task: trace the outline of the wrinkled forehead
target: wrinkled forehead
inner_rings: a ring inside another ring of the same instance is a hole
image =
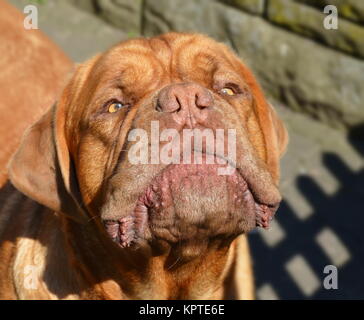
[[[184,36],[174,37],[166,35],[167,36],[148,39],[136,39],[127,41],[120,44],[111,49],[100,57],[93,69],[93,77],[105,86],[119,87],[127,92],[135,95],[141,92],[145,93],[146,89],[153,90],[165,83],[176,81],[194,81],[208,86],[212,84],[215,78],[222,77],[229,77],[231,81],[238,81],[242,79],[234,67],[234,55],[223,45],[216,42],[211,39],[199,36]]]

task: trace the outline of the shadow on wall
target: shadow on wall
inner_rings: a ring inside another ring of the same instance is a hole
[[[322,153],[322,163],[341,184],[335,195],[327,196],[314,179],[306,175],[299,176],[296,181],[297,188],[312,206],[313,212],[307,219],[301,220],[289,204],[284,200],[276,217],[282,235],[281,239],[274,244],[268,244],[258,233],[252,234],[250,238],[251,250],[253,256],[258,298],[265,299],[364,299],[364,279],[363,275],[364,253],[364,234],[362,229],[364,225],[364,170],[355,173],[349,169],[340,157],[333,153]],[[323,285],[323,279],[328,275],[323,272],[325,265],[335,265],[338,269],[338,289],[326,290]],[[364,157],[364,142],[356,139],[355,130],[363,130],[364,124],[349,133],[349,139],[354,148]]]

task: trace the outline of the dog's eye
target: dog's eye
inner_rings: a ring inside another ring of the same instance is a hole
[[[232,96],[236,94],[233,89],[228,87],[225,87],[223,88],[219,91],[223,94],[227,95]]]
[[[123,103],[118,102],[114,102],[110,104],[108,108],[108,112],[110,113],[114,113],[118,111],[124,107],[125,105],[121,104]]]

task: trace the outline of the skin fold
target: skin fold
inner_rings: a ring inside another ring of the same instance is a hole
[[[257,225],[267,226],[281,199],[278,189],[279,177],[279,159],[287,145],[287,133],[272,106],[268,104],[252,73],[226,46],[200,34],[168,33],[154,38],[128,40],[93,58],[79,66],[58,100],[24,135],[21,143],[8,165],[9,181],[2,187],[0,199],[0,299],[253,299],[253,277],[246,233]],[[173,128],[179,132],[184,128],[237,129],[237,170],[232,181],[209,174],[206,167],[199,167],[202,176],[187,174],[193,167],[142,164],[133,166],[126,157],[133,145],[127,138],[131,128],[141,128],[149,132],[151,121],[159,121],[161,128]],[[110,114],[110,107],[116,100],[124,107]],[[234,95],[226,96],[224,87],[234,88]],[[116,226],[114,233],[116,241],[112,241],[110,226]],[[186,184],[172,182],[182,176]],[[236,202],[220,200],[230,198],[236,196]]]

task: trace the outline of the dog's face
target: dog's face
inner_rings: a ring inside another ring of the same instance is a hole
[[[55,210],[66,211],[63,197],[67,195],[86,209],[88,215],[99,218],[111,238],[123,247],[144,242],[161,240],[173,243],[188,241],[203,242],[216,237],[231,238],[258,225],[266,227],[278,207],[281,198],[277,188],[279,177],[278,159],[285,148],[287,138],[285,129],[272,108],[265,100],[251,73],[227,47],[201,35],[171,33],[156,38],[129,40],[80,66],[66,89],[56,108],[32,128],[10,166],[10,178],[21,191]],[[199,146],[196,137],[183,135],[192,130],[212,133],[212,141],[205,137]],[[42,163],[36,156],[46,152],[50,153]],[[37,162],[32,168],[24,168],[24,162]],[[223,143],[218,148],[217,135]],[[162,161],[178,157],[179,161]],[[52,187],[57,196],[51,195]],[[230,147],[234,158],[228,153]],[[44,167],[51,167],[51,173]],[[199,156],[202,162],[195,161]]]

